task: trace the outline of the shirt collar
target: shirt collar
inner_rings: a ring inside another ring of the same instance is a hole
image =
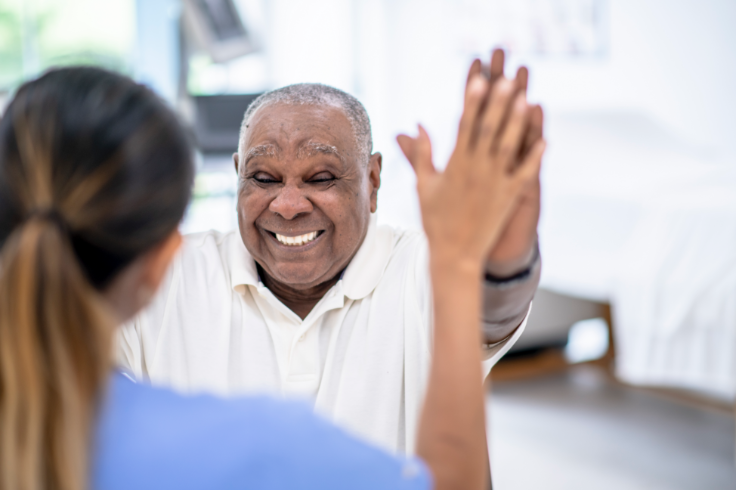
[[[358,251],[343,273],[344,293],[348,298],[355,300],[362,299],[371,293],[378,285],[388,263],[393,247],[393,235],[389,227],[378,227],[376,214],[371,214],[367,235]]]
[[[341,275],[344,295],[353,300],[362,299],[372,292],[378,284],[388,263],[393,246],[392,234],[389,228],[378,227],[376,214],[371,214],[367,233],[358,251]],[[230,268],[232,289],[244,285],[261,286],[254,260],[245,247],[239,233],[233,232],[230,237],[229,249],[227,253]]]
[[[257,270],[255,261],[247,250],[243,243],[241,235],[236,231],[231,233],[228,245],[229,249],[227,253],[228,262],[230,267],[231,285],[234,290],[237,286],[248,285],[259,286],[260,281]]]

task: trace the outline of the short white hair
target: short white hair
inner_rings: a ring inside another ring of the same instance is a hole
[[[301,83],[287,86],[264,93],[252,102],[245,113],[241,126],[238,150],[241,154],[245,134],[249,126],[250,121],[257,110],[264,107],[277,104],[329,106],[341,109],[351,124],[360,160],[367,164],[372,152],[372,138],[370,121],[367,112],[362,104],[353,96],[343,91],[333,87],[316,83]]]

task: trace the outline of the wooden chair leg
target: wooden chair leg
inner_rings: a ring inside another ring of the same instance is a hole
[[[608,325],[608,347],[606,352],[603,357],[592,362],[604,368],[607,374],[613,377],[614,376],[615,362],[615,339],[614,328],[610,303],[603,303],[601,306],[601,315]]]

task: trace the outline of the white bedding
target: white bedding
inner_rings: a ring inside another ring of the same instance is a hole
[[[540,242],[544,259],[542,286],[554,291],[594,300],[612,302],[617,352],[617,375],[626,382],[697,389],[732,399],[736,390],[736,162],[686,145],[642,116],[621,114],[550,117],[548,139],[550,144],[543,177],[543,214],[540,226]]]

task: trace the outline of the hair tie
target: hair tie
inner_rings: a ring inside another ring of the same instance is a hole
[[[56,224],[59,228],[65,232],[68,232],[69,228],[67,221],[61,213],[55,208],[39,208],[32,211],[26,215],[25,221],[38,220],[43,220],[50,221]]]
[[[98,290],[102,290],[114,276],[134,259],[134,255],[110,251],[92,242],[80,235],[78,231],[72,231],[65,217],[55,208],[37,208],[26,215],[25,222],[32,220],[45,220],[55,223],[63,233],[68,236],[75,256],[91,284]]]

